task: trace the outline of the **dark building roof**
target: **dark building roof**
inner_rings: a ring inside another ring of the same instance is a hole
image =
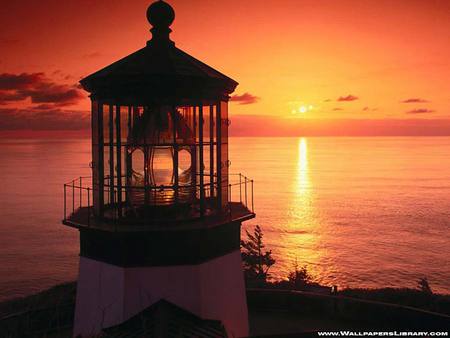
[[[119,325],[103,330],[104,337],[125,338],[150,338],[173,338],[177,337],[190,338],[199,338],[197,337],[212,338],[227,337],[226,331],[220,321],[208,320],[204,320],[189,312],[165,300],[160,300],[139,314]]]
[[[102,99],[130,99],[147,100],[169,98],[175,97],[180,98],[207,99],[222,96],[227,96],[234,91],[238,83],[232,79],[177,48],[169,38],[171,24],[175,14],[170,6],[162,0],[151,4],[147,13],[148,21],[154,26],[151,30],[153,37],[147,44],[147,46],[124,58],[92,74],[80,81],[81,85],[95,97]]]

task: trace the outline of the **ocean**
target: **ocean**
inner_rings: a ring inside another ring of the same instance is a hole
[[[380,287],[416,287],[418,279],[426,276],[434,292],[450,294],[450,167],[450,137],[311,137],[305,138],[230,138],[231,172],[244,174],[255,181],[254,198],[256,219],[244,224],[242,237],[258,223],[263,230],[266,249],[271,250],[276,261],[270,272],[273,279],[285,279],[296,263],[300,266],[305,265],[315,281],[340,288],[351,287],[375,288]],[[63,213],[63,184],[78,176],[90,176],[90,141],[86,139],[57,140],[53,139],[0,139],[0,300],[31,294],[59,283],[76,279],[78,266],[78,232],[61,224]]]

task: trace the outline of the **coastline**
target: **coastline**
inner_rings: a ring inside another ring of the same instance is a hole
[[[394,322],[404,329],[406,325],[412,325],[416,328],[435,328],[450,329],[450,295],[432,294],[427,294],[419,290],[383,288],[379,289],[345,289],[333,294],[329,294],[270,288],[247,289],[247,297],[249,305],[251,321],[256,322],[269,311],[284,309],[291,311],[295,310],[296,316],[303,319],[302,328],[309,329],[308,323],[314,323],[318,322],[333,329],[375,329],[386,328],[382,318],[372,318],[373,322],[362,316],[374,311],[384,314],[388,313],[388,318],[397,317]],[[9,337],[38,336],[43,332],[50,337],[70,337],[74,314],[76,291],[76,282],[67,282],[53,287],[33,295],[0,302],[0,337],[7,333]],[[411,322],[410,316],[418,319],[416,323]],[[29,330],[25,329],[24,325],[34,326]],[[284,320],[284,316],[276,320]]]

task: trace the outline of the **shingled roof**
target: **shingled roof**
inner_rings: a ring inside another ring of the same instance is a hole
[[[173,45],[168,46],[160,49],[158,45],[150,44],[149,45],[102,69],[84,78],[81,82],[89,90],[91,85],[96,81],[108,78],[123,78],[136,76],[161,77],[171,77],[175,76],[184,77],[194,77],[206,80],[218,80],[230,86],[236,86],[237,82],[181,50]]]
[[[145,88],[148,94],[154,93],[161,97],[165,94],[190,97],[193,90],[200,95],[204,92],[227,95],[233,92],[238,83],[225,75],[193,57],[171,44],[164,45],[149,43],[147,46],[128,56],[88,76],[80,82],[84,89],[94,94],[103,94],[116,88],[115,92],[126,91],[132,86],[140,89]]]
[[[227,337],[226,331],[220,321],[208,320],[204,320],[193,314],[163,299],[162,299],[137,315],[119,325],[109,328],[103,330],[104,337],[113,338],[176,338],[180,337],[187,338],[216,338]]]

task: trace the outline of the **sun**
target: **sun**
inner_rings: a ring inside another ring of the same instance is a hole
[[[311,104],[299,101],[291,101],[293,102],[289,102],[289,104],[291,107],[291,111],[292,115],[297,115],[297,116],[301,115],[305,115],[305,114],[314,110],[315,110],[315,107]]]
[[[314,107],[311,105],[305,105],[301,104],[303,105],[298,106],[298,108],[294,110],[294,114],[304,114],[311,111]]]

